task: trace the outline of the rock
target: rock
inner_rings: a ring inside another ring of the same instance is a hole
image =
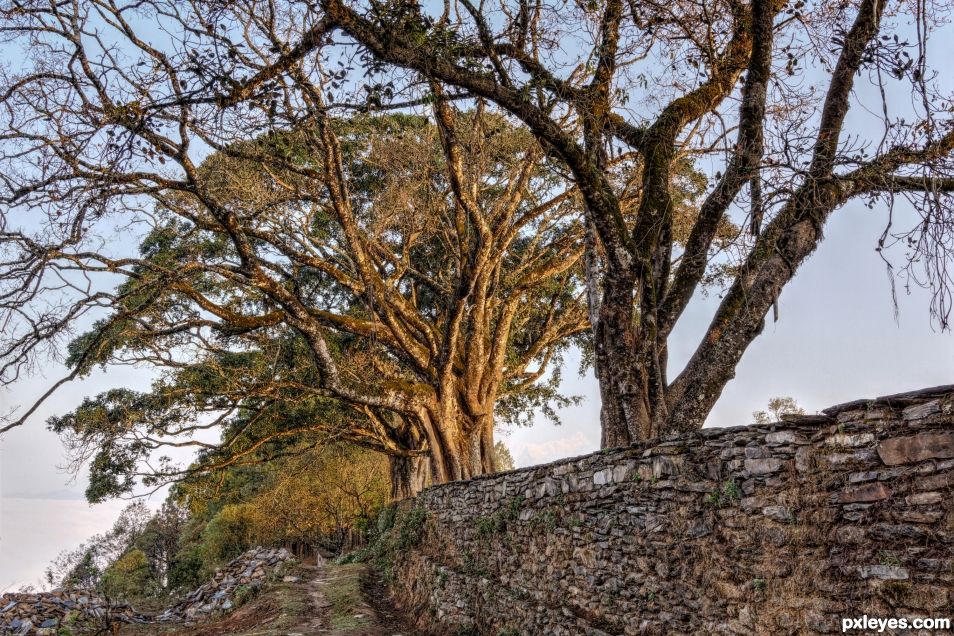
[[[835,447],[855,447],[864,446],[875,441],[875,437],[873,433],[860,433],[852,434],[840,433],[829,437],[825,441],[825,445]]]
[[[784,464],[783,460],[776,458],[767,458],[763,459],[748,459],[744,460],[744,467],[747,472],[754,475],[759,475],[770,474],[778,471]]]
[[[0,595],[0,634],[40,636],[54,634],[67,616],[81,628],[84,620],[102,620],[108,616],[111,621],[119,623],[167,623],[199,618],[205,615],[234,608],[233,597],[242,580],[254,590],[262,586],[270,570],[291,559],[288,550],[259,548],[248,551],[217,572],[212,579],[189,594],[179,603],[152,617],[147,617],[136,613],[127,605],[111,603],[93,593],[73,590],[55,590],[51,592],[6,594]],[[298,582],[298,577],[285,577],[285,582]]]
[[[893,580],[906,580],[910,577],[907,569],[902,567],[882,565],[878,565],[870,565],[860,566],[858,569],[861,578],[868,579],[872,578],[876,579]]]
[[[757,446],[752,446],[744,448],[744,455],[746,459],[759,459],[773,456],[772,455],[772,451],[768,448]]]
[[[795,467],[798,472],[809,472],[814,470],[814,461],[812,448],[808,446],[801,446],[796,450],[795,457]]]
[[[792,523],[795,519],[791,510],[785,506],[774,505],[772,506],[767,506],[762,509],[762,514],[769,518],[782,523]]]
[[[888,465],[897,465],[922,461],[935,458],[944,459],[954,457],[954,433],[922,433],[917,435],[883,440],[878,446],[878,454],[883,462]]]
[[[665,476],[679,475],[679,466],[681,463],[681,459],[663,455],[652,458],[652,476],[657,479],[663,478]]]
[[[954,471],[927,476],[920,479],[915,484],[918,489],[923,490],[933,490],[942,489],[947,487],[954,486]]]
[[[921,419],[941,412],[940,404],[939,400],[934,400],[927,402],[907,407],[902,412],[902,419],[909,420]]]
[[[185,619],[194,619],[220,611],[227,611],[234,607],[234,594],[238,587],[247,586],[253,589],[258,589],[263,585],[269,570],[291,559],[291,555],[286,549],[275,549],[260,548],[252,549],[235,559],[213,575],[212,579],[189,594],[181,603],[168,609],[156,618],[156,622],[176,622]],[[288,582],[298,581],[298,577],[289,576],[282,579]]]
[[[778,431],[766,434],[765,439],[766,444],[773,446],[792,444],[805,444],[808,440],[801,435],[792,431]]]
[[[606,469],[595,472],[593,476],[593,484],[596,486],[604,485],[608,483],[612,480],[612,469]]]
[[[840,503],[872,502],[882,500],[891,496],[892,492],[888,486],[881,482],[877,482],[858,487],[838,493],[835,497],[836,501]]]
[[[923,530],[914,526],[902,524],[877,523],[872,525],[868,531],[868,536],[873,539],[879,541],[923,540],[928,534]]]
[[[936,491],[917,493],[910,495],[905,498],[906,503],[913,506],[922,505],[932,505],[941,503],[944,499],[940,492]]]

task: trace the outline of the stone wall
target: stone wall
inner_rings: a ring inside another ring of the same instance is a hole
[[[851,403],[826,410],[823,415],[796,417],[774,425],[713,429],[478,479],[433,487],[403,504],[425,519],[419,540],[394,561],[392,590],[397,601],[436,633],[507,635],[700,634],[791,634],[840,632],[842,617],[954,617],[954,386]]]

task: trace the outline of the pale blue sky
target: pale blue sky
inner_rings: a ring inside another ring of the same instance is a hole
[[[887,215],[883,205],[870,210],[858,201],[837,212],[826,228],[826,240],[780,297],[780,322],[771,323],[744,355],[735,380],[729,384],[706,425],[725,426],[750,423],[752,410],[763,408],[770,397],[790,394],[810,413],[841,401],[954,382],[954,336],[933,329],[928,314],[929,293],[916,287],[908,296],[900,279],[897,286],[900,315],[895,322],[886,267],[874,249]],[[73,409],[83,397],[116,385],[138,388],[148,387],[149,375],[145,370],[121,369],[104,374],[97,372],[84,382],[66,386],[25,425],[0,440],[0,591],[37,580],[46,564],[61,550],[71,548],[89,536],[109,528],[123,504],[114,502],[90,508],[82,499],[86,476],[81,475],[74,481],[59,468],[66,461],[58,438],[44,429],[46,417]],[[533,428],[516,430],[501,436],[521,466],[594,451],[599,443],[598,392],[592,375],[579,379],[572,358],[564,374],[566,392],[584,396],[583,404],[563,411],[563,426],[556,427],[541,419]],[[688,358],[711,318],[718,299],[696,297],[673,336],[671,346],[673,375]],[[9,390],[0,389],[0,412],[28,402],[62,374],[62,369],[51,361],[43,377],[34,377]],[[933,60],[954,59],[954,39],[937,36],[932,43]],[[856,130],[878,124],[862,110],[854,110],[851,124]],[[905,209],[898,205],[896,224],[904,226]],[[859,101],[871,103],[872,94],[862,93]]]

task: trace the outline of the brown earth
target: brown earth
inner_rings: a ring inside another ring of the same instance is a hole
[[[118,632],[120,636],[162,636],[166,635],[199,636],[418,636],[418,632],[408,628],[384,597],[380,581],[362,564],[328,565],[296,565],[286,573],[298,577],[299,581],[270,583],[256,597],[230,613],[192,625],[175,624],[155,625],[126,625]]]

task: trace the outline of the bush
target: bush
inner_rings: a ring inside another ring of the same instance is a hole
[[[399,504],[381,509],[376,522],[369,524],[369,528],[377,530],[366,537],[368,542],[366,546],[338,559],[338,563],[368,562],[386,578],[390,580],[395,559],[420,543],[424,535],[428,512],[423,507],[417,506],[403,510]]]
[[[161,587],[153,575],[146,555],[140,550],[135,548],[130,550],[109,566],[104,573],[100,583],[100,587],[104,594],[111,598],[132,599],[156,596]]]
[[[249,504],[231,504],[223,507],[209,522],[201,534],[201,550],[203,563],[208,569],[235,558],[253,546],[254,542],[254,512]]]
[[[205,572],[203,568],[202,548],[201,544],[192,544],[177,553],[170,565],[167,584],[170,591],[192,590],[202,584]]]

